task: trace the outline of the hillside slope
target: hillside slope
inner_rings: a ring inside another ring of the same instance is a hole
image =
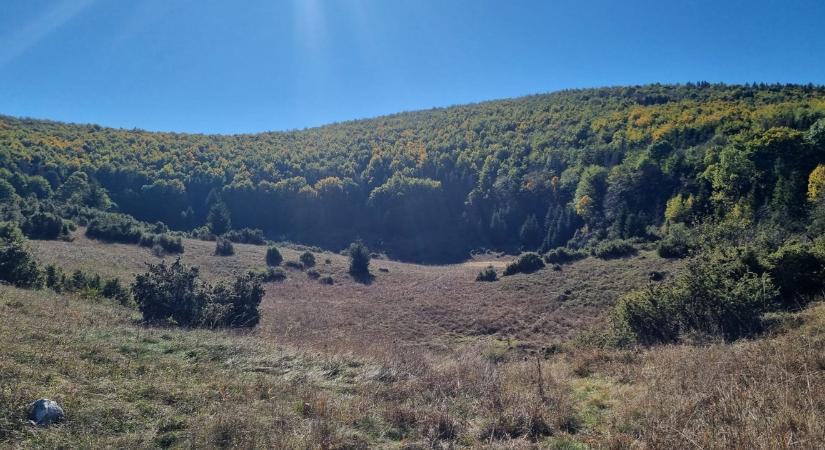
[[[269,237],[340,248],[359,236],[401,258],[436,261],[464,258],[472,247],[547,249],[571,242],[579,247],[603,238],[649,238],[649,228],[670,221],[688,222],[721,217],[734,208],[764,221],[766,207],[791,221],[805,220],[808,207],[805,202],[807,175],[825,159],[825,133],[813,125],[825,116],[825,88],[810,86],[731,86],[702,84],[578,90],[396,115],[291,132],[228,136],[156,133],[0,117],[0,177],[8,181],[3,195],[35,196],[99,208],[114,208],[150,222],[162,221],[178,230],[210,225],[209,212],[226,204],[234,228],[261,228]]]

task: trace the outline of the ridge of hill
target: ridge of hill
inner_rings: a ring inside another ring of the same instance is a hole
[[[762,221],[766,207],[788,221],[805,222],[807,211],[806,194],[808,174],[825,159],[825,134],[817,124],[825,115],[825,88],[811,85],[715,85],[700,83],[574,90],[340,123],[306,130],[229,136],[159,133],[0,117],[0,173],[6,194],[69,201],[83,206],[120,211],[149,222],[161,221],[178,231],[211,225],[210,211],[224,207],[234,228],[259,228],[269,237],[339,249],[358,237],[398,258],[434,262],[464,259],[473,248],[546,250],[568,244],[581,247],[609,238],[651,239],[651,228],[670,222],[718,219],[733,209]]]

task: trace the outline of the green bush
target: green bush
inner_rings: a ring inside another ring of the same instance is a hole
[[[154,322],[171,321],[179,325],[197,325],[201,317],[201,310],[205,301],[204,295],[200,283],[198,269],[193,267],[187,267],[178,259],[169,266],[163,260],[158,264],[149,264],[149,269],[147,273],[137,275],[131,289],[134,297],[145,321]]]
[[[220,282],[211,288],[207,288],[207,293],[200,320],[203,325],[210,327],[253,327],[257,325],[260,319],[258,307],[263,297],[264,293],[260,278],[250,273],[236,278],[232,283]]]
[[[753,335],[763,330],[762,315],[774,307],[778,298],[778,292],[768,274],[759,275],[749,270],[737,251],[725,250],[689,261],[685,271],[674,279],[625,295],[619,302],[615,311],[616,322],[622,332],[626,332],[638,342],[647,345],[659,343],[675,342],[685,333],[696,333],[712,336],[720,336],[729,341]]]
[[[170,254],[179,254],[184,252],[184,247],[181,237],[172,235],[166,233],[156,234],[147,233],[142,235],[138,245],[146,247],[159,248],[161,253]]]
[[[96,274],[90,274],[79,270],[75,270],[67,281],[67,290],[75,292],[86,291],[100,291],[102,283],[100,276]]]
[[[814,295],[822,294],[825,287],[825,262],[811,245],[794,242],[783,245],[766,258],[766,265],[769,273],[779,289],[785,306],[794,306],[804,304]]]
[[[274,246],[270,246],[267,250],[265,259],[268,266],[278,266],[282,263],[283,259],[281,254],[278,249]]]
[[[103,213],[98,215],[89,222],[85,235],[91,238],[110,242],[114,242],[135,244],[139,243],[143,234],[143,228],[140,223],[135,220],[132,217],[121,214]]]
[[[26,247],[25,239],[21,231],[15,224],[3,221],[0,225],[0,280],[7,282],[15,286],[25,288],[39,288],[43,286],[44,276],[35,259]]]
[[[688,256],[695,246],[695,243],[688,228],[683,223],[671,224],[668,228],[668,232],[659,243],[657,250],[660,257],[667,258],[683,258]]]
[[[206,226],[202,226],[194,229],[190,232],[188,234],[190,238],[206,241],[215,241],[216,237],[214,233]]]
[[[285,262],[284,265],[287,268],[297,270],[304,270],[304,267],[302,263],[298,261],[294,261],[290,260]]]
[[[324,276],[318,279],[319,283],[327,285],[333,285],[334,283],[334,279],[330,276]]]
[[[45,212],[36,212],[24,220],[21,227],[24,234],[31,239],[56,239],[69,234],[69,230],[68,225],[59,217],[53,214]]]
[[[231,230],[223,234],[224,238],[236,243],[259,245],[264,245],[266,242],[263,231],[259,229],[244,228],[240,230]]]
[[[369,266],[371,257],[368,247],[361,241],[356,241],[349,246],[349,273],[356,276],[364,276],[369,274]]]
[[[545,265],[541,257],[537,253],[531,252],[521,254],[515,261],[508,264],[505,268],[503,275],[507,276],[519,273],[532,273],[546,266]]]
[[[313,279],[317,279],[321,276],[319,271],[315,269],[311,269],[307,271],[307,274],[308,278]]]
[[[157,235],[156,244],[160,246],[166,253],[175,254],[184,253],[184,248],[181,237],[170,235],[165,233],[163,234]]]
[[[305,252],[301,254],[299,258],[303,265],[308,268],[311,267],[315,266],[316,262],[315,257],[311,252]]]
[[[593,255],[602,259],[612,259],[625,257],[633,255],[637,253],[636,249],[630,241],[626,240],[620,240],[609,240],[599,243],[593,250]]]
[[[279,282],[285,280],[287,277],[286,271],[280,267],[274,268],[276,267],[268,267],[264,275],[263,280],[269,282]]]
[[[230,327],[244,327],[255,326],[259,320],[258,306],[264,294],[260,277],[251,273],[238,277],[232,283],[220,282],[213,286],[201,282],[197,268],[185,266],[179,258],[169,266],[163,261],[158,264],[149,264],[149,272],[137,276],[132,286],[132,294],[146,322],[170,322],[185,326]]]
[[[632,339],[641,344],[646,345],[677,342],[680,336],[679,320],[676,313],[678,300],[673,285],[651,284],[644,290],[633,291],[625,295],[619,300],[614,313],[616,320],[622,331],[629,334]]]
[[[155,244],[155,235],[150,233],[145,233],[147,234],[142,234],[138,242],[138,245],[142,247],[153,247]]]
[[[128,288],[121,283],[119,279],[113,278],[106,281],[102,286],[101,293],[104,297],[118,301],[120,304],[125,305],[129,304],[131,300],[131,295]]]
[[[551,250],[544,255],[544,260],[546,263],[557,264],[563,264],[580,260],[585,258],[588,256],[587,252],[579,250],[573,250],[566,247],[558,247],[552,250]]]
[[[67,284],[67,279],[65,273],[61,268],[49,263],[45,270],[45,286],[59,293],[64,291]]]
[[[214,254],[218,256],[229,256],[234,255],[235,251],[234,252],[234,247],[231,241],[221,238],[216,239],[216,245]]]
[[[480,271],[476,278],[476,281],[491,282],[496,281],[498,278],[497,273],[495,269],[492,265],[490,265]]]
[[[119,279],[115,278],[107,280],[104,283],[99,275],[76,270],[68,277],[60,267],[51,264],[45,267],[45,286],[57,292],[83,292],[102,295],[103,297],[115,300],[124,305],[131,304],[131,295],[128,288],[122,285]]]

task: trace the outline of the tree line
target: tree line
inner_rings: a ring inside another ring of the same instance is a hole
[[[736,213],[761,221],[776,221],[799,231],[815,220],[818,202],[810,199],[808,181],[824,175],[816,169],[825,159],[825,87],[786,85],[717,85],[702,83],[578,90],[395,115],[298,131],[227,136],[148,132],[0,117],[0,201],[4,220],[23,220],[35,212],[69,218],[85,209],[122,213],[147,223],[161,222],[171,230],[203,230],[219,235],[232,230],[257,229],[264,236],[342,249],[358,237],[398,258],[431,261],[457,259],[478,248],[546,251],[562,246],[582,248],[607,239],[654,239],[665,224],[692,224]],[[63,224],[50,223],[51,231]]]

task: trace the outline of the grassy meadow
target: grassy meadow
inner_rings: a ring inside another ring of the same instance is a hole
[[[480,258],[453,266],[422,266],[378,259],[371,264],[375,277],[368,285],[348,278],[343,255],[317,253],[318,271],[332,275],[336,284],[324,286],[298,270],[289,270],[287,281],[267,284],[260,326],[251,331],[196,330],[145,326],[137,311],[98,298],[0,286],[0,381],[0,446],[19,448],[560,448],[815,448],[825,441],[825,305],[816,303],[802,312],[774,316],[772,331],[763,338],[732,343],[708,342],[619,350],[584,345],[576,336],[604,322],[617,294],[645,283],[650,270],[679,271],[679,265],[643,251],[639,256],[606,261],[588,258],[555,271],[548,267],[534,274],[506,277],[495,283],[474,283],[474,274],[489,263],[501,267],[504,258]],[[60,261],[66,269],[81,268],[128,279],[156,256],[141,247],[99,243],[77,236],[73,242],[31,241],[34,253],[44,262]],[[232,272],[263,267],[263,247],[237,245],[234,257],[213,256],[214,243],[187,240],[183,260],[199,265],[207,278],[219,278]],[[67,421],[46,430],[27,424],[25,404],[38,397],[51,397],[66,409]],[[475,317],[496,317],[509,326],[481,328]],[[303,249],[283,248],[284,260],[294,260]]]

